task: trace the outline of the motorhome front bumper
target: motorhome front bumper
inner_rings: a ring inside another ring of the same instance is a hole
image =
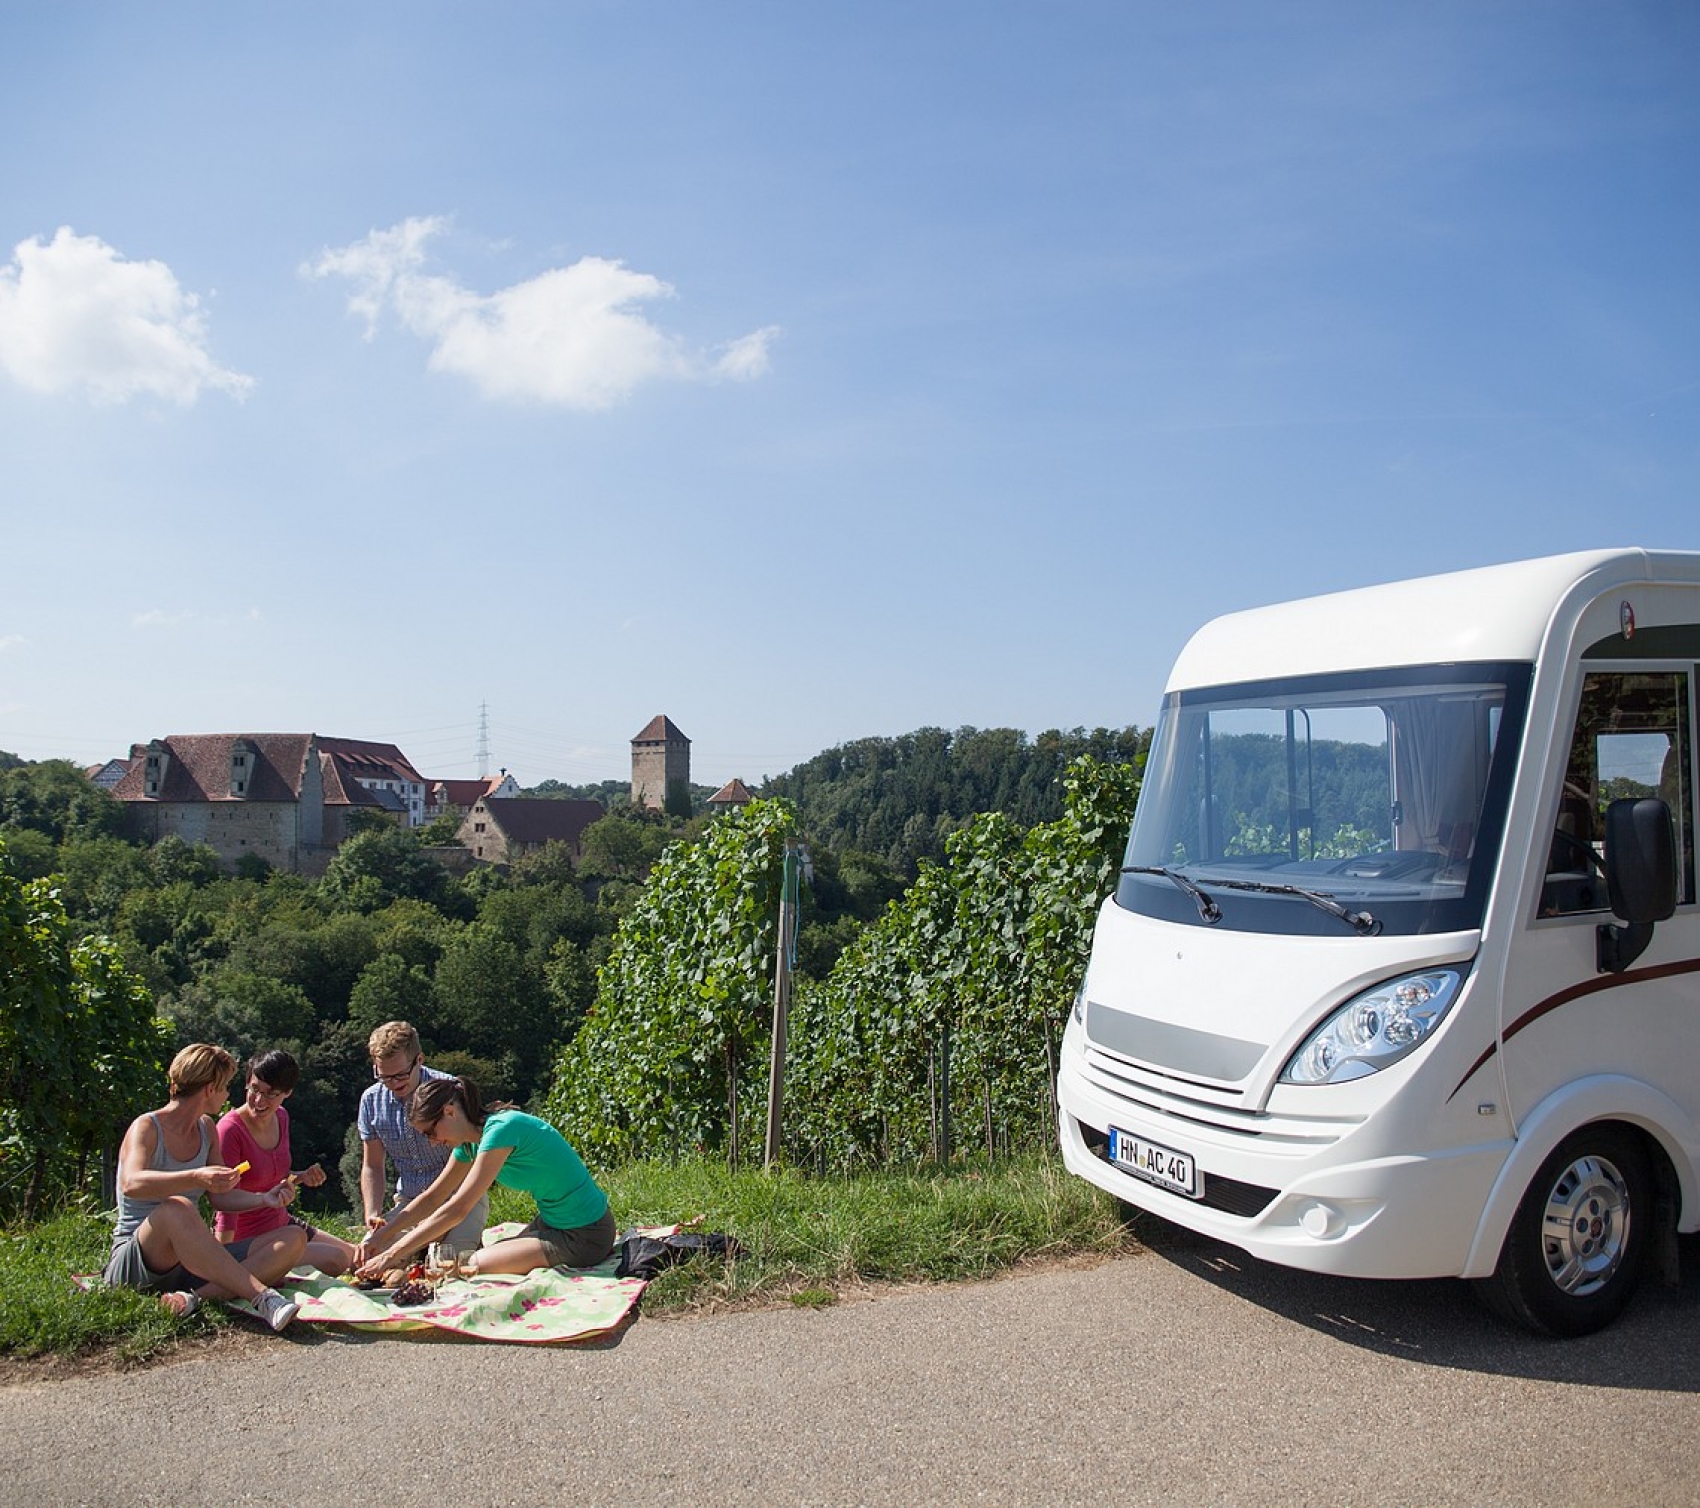
[[[1312,1271],[1376,1278],[1420,1278],[1458,1275],[1464,1271],[1474,1224],[1455,1219],[1457,1209],[1482,1209],[1507,1153],[1503,1143],[1353,1160],[1350,1137],[1329,1136],[1310,1148],[1259,1149],[1256,1136],[1224,1130],[1173,1114],[1147,1115],[1124,1100],[1097,1093],[1078,1067],[1065,1061],[1059,1084],[1059,1136],[1066,1167],[1130,1205],[1279,1264]],[[1123,1146],[1138,1148],[1139,1170],[1111,1158],[1112,1131]]]

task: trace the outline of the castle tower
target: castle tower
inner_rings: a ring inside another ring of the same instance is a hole
[[[632,741],[632,804],[656,810],[670,809],[689,814],[690,741],[665,715],[657,715]]]

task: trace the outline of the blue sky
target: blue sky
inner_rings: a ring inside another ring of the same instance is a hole
[[[412,4],[0,7],[0,749],[91,763],[171,732],[304,731],[397,742],[429,777],[474,775],[483,708],[491,761],[525,782],[625,777],[631,736],[663,711],[693,740],[693,778],[760,780],[841,741],[932,726],[1149,725],[1170,660],[1196,625],[1221,611],[1403,576],[1601,545],[1700,547],[1700,8],[1684,3],[992,4]]]

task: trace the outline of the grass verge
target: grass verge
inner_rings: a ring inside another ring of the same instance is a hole
[[[664,1273],[644,1294],[645,1313],[794,1298],[813,1307],[846,1289],[877,1282],[945,1282],[986,1278],[1024,1263],[1126,1251],[1134,1244],[1111,1198],[1063,1170],[1055,1155],[1033,1154],[993,1164],[866,1173],[843,1179],[809,1177],[790,1171],[732,1171],[711,1162],[629,1164],[603,1180],[622,1226],[700,1222],[699,1229],[732,1233],[745,1252],[726,1262],[695,1259]]]
[[[1130,1250],[1133,1242],[1109,1197],[1064,1172],[1054,1155],[1035,1154],[994,1164],[872,1173],[823,1180],[788,1171],[731,1170],[713,1161],[629,1164],[602,1177],[621,1227],[683,1224],[735,1236],[743,1252],[731,1260],[696,1257],[662,1274],[644,1294],[645,1313],[678,1313],[746,1304],[795,1302],[799,1307],[821,1308],[849,1289],[880,1282],[945,1282],[985,1278],[1025,1263]],[[184,1321],[167,1314],[153,1297],[121,1289],[79,1290],[71,1275],[98,1272],[107,1258],[111,1214],[68,1211],[27,1230],[0,1232],[0,1358],[96,1358],[129,1365],[157,1355],[185,1336],[204,1335],[229,1320],[215,1304]],[[493,1192],[490,1221],[532,1218],[530,1200],[497,1187]],[[314,1220],[354,1238],[351,1224],[315,1213]]]

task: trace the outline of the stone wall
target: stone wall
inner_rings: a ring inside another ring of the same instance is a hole
[[[663,809],[669,791],[682,787],[688,791],[690,746],[688,741],[658,742],[633,742],[632,749],[632,800],[634,804],[656,810]]]
[[[299,808],[293,803],[230,802],[163,803],[125,802],[126,832],[134,839],[151,844],[172,835],[190,844],[205,844],[216,853],[223,868],[233,871],[240,858],[252,854],[262,859],[275,870],[317,877],[323,874],[341,841],[340,822],[334,824],[334,840],[328,843],[303,843],[298,832]]]

